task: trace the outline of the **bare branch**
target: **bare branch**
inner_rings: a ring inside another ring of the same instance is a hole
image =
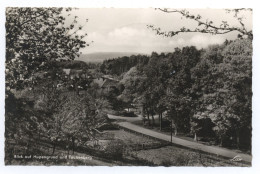
[[[188,19],[190,19],[197,22],[199,26],[203,26],[203,28],[188,29],[184,27],[176,31],[160,31],[162,30],[158,27],[154,27],[153,25],[148,25],[146,26],[156,32],[156,34],[165,36],[166,37],[172,37],[180,33],[189,33],[193,32],[204,33],[208,33],[216,35],[217,34],[225,34],[230,32],[237,31],[243,35],[246,35],[250,37],[252,36],[252,32],[248,32],[246,29],[244,24],[242,20],[243,19],[242,17],[238,17],[238,13],[243,10],[247,10],[251,11],[253,9],[243,9],[245,8],[238,9],[234,9],[229,11],[227,10],[228,14],[232,11],[236,12],[235,13],[234,18],[236,18],[239,22],[241,26],[242,27],[230,27],[226,20],[221,22],[223,23],[219,26],[215,26],[213,22],[208,20],[204,21],[201,20],[201,16],[199,15],[196,16],[192,14],[190,14],[190,12],[186,10],[178,10],[176,9],[170,10],[166,8],[158,8],[158,10],[159,10],[166,13],[177,13]]]

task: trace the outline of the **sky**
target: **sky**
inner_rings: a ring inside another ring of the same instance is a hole
[[[162,29],[167,31],[180,29],[184,26],[188,28],[193,28],[197,26],[197,23],[191,20],[183,18],[180,14],[174,13],[165,13],[159,10],[152,8],[81,8],[72,11],[72,16],[67,17],[67,21],[71,22],[73,16],[78,16],[78,25],[85,25],[82,32],[86,32],[88,35],[85,39],[86,43],[91,43],[90,46],[81,50],[82,54],[97,52],[127,52],[146,53],[148,54],[154,51],[159,52],[172,52],[177,47],[189,46],[194,45],[199,49],[201,48],[205,48],[209,45],[222,43],[227,39],[235,39],[238,33],[234,32],[223,35],[216,35],[196,33],[183,33],[170,38],[156,35],[155,32],[147,28],[147,25],[152,24]],[[206,21],[207,19],[212,20],[218,27],[222,21],[227,21],[232,26],[239,26],[238,21],[234,20],[233,15],[227,13],[222,9],[186,9],[195,15],[199,14],[202,16],[202,20]],[[245,23],[247,30],[252,30],[252,16],[250,12],[241,14],[244,18]],[[89,21],[86,23],[86,18]],[[68,15],[65,12],[64,15]]]

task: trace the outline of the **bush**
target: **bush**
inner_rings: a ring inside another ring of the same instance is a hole
[[[105,149],[105,153],[107,156],[108,157],[114,160],[118,160],[122,159],[123,155],[123,150],[124,144],[122,140],[114,140],[110,141],[107,145]]]
[[[119,130],[119,128],[115,125],[110,123],[106,123],[108,124],[105,124],[97,129],[100,131],[113,130]]]
[[[172,166],[172,161],[169,159],[165,159],[161,162],[161,166],[169,167]]]
[[[190,154],[179,154],[174,160],[173,165],[176,166],[187,166],[189,164],[190,158]]]
[[[137,117],[137,116],[133,111],[127,112],[128,111],[123,111],[122,114],[123,116],[128,117]]]
[[[161,164],[159,165],[167,167],[172,166],[187,166],[189,164],[190,158],[191,160],[190,154],[180,153],[176,154],[173,159],[166,159],[162,160]]]

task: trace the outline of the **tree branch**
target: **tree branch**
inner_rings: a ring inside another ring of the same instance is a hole
[[[196,16],[189,13],[189,11],[183,10],[176,10],[178,9],[171,10],[164,8],[165,9],[157,8],[161,11],[167,13],[178,13],[185,17],[185,18],[193,20],[197,22],[198,24],[198,26],[203,26],[203,28],[197,28],[193,30],[189,29],[187,29],[184,27],[179,30],[175,31],[168,31],[170,32],[165,31],[161,31],[161,29],[159,28],[157,28],[152,25],[147,25],[147,27],[152,29],[152,30],[156,31],[158,35],[163,35],[167,37],[172,37],[180,33],[184,33],[197,32],[201,33],[220,34],[225,34],[233,31],[237,31],[244,35],[246,35],[251,36],[252,34],[246,30],[244,23],[242,22],[242,18],[238,18],[237,15],[238,12],[246,9],[235,9],[236,15],[234,16],[239,22],[242,27],[243,28],[235,27],[229,27],[229,26],[226,21],[222,21],[222,23],[219,27],[214,25],[212,21],[208,21],[208,19],[206,22],[201,20],[201,16],[199,15]]]

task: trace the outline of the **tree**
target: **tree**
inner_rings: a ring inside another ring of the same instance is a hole
[[[193,103],[191,97],[190,89],[192,85],[191,74],[191,69],[196,66],[200,58],[201,52],[192,46],[193,47],[185,47],[181,49],[176,49],[172,56],[170,60],[169,58],[170,70],[171,68],[170,75],[167,86],[167,94],[166,101],[168,112],[167,114],[171,122],[173,122],[175,129],[175,134],[177,134],[177,130],[181,130],[183,132],[188,132],[190,128],[190,115],[194,112],[193,107]]]
[[[208,135],[212,134],[212,130],[214,126],[211,119],[209,117],[208,113],[203,109],[216,102],[217,102],[217,96],[208,95],[219,89],[223,89],[223,83],[221,85],[220,74],[213,73],[217,65],[223,62],[222,50],[223,52],[224,46],[222,45],[212,45],[202,52],[201,57],[199,61],[196,66],[191,69],[191,75],[192,85],[190,90],[190,94],[192,97],[194,114],[191,118],[191,133],[194,133],[194,139],[196,139],[195,137],[200,136]],[[216,84],[217,80],[219,82],[217,86]]]
[[[238,26],[230,26],[227,21],[222,21],[222,22],[219,26],[215,25],[213,21],[207,19],[206,21],[202,20],[202,17],[199,15],[195,15],[191,14],[188,10],[183,9],[183,10],[174,9],[170,9],[164,8],[165,9],[157,8],[161,11],[167,13],[177,13],[181,15],[182,17],[195,21],[198,25],[195,29],[183,27],[181,29],[174,31],[161,31],[161,28],[157,27],[153,25],[147,25],[147,27],[157,32],[156,33],[156,34],[161,35],[168,37],[172,37],[179,34],[180,33],[189,33],[193,32],[202,33],[207,33],[216,35],[217,34],[224,34],[236,31],[240,33],[238,36],[239,37],[245,36],[251,39],[252,40],[253,39],[253,35],[252,30],[245,29],[245,25],[244,21],[245,19],[241,13],[247,11],[252,12],[252,9],[247,9],[243,8],[237,9],[226,9],[227,14],[228,13],[232,13],[234,18],[234,19],[238,21],[240,25]]]
[[[212,128],[221,144],[226,142],[228,138],[233,137],[232,139],[238,147],[243,146],[248,148],[250,146],[252,109],[251,103],[252,95],[252,49],[251,40],[247,39],[236,40],[224,46],[218,46],[218,49],[212,49],[212,47],[208,48],[204,54],[202,59],[192,71],[194,82],[192,88],[193,98],[196,102],[196,112],[194,117],[198,125],[203,120],[210,119],[213,124]],[[243,143],[240,142],[241,139]]]
[[[147,83],[151,89],[150,90],[149,96],[150,103],[152,110],[150,114],[152,115],[153,122],[154,122],[154,118],[153,117],[154,113],[157,113],[159,117],[160,131],[162,128],[162,114],[166,109],[166,90],[169,77],[170,79],[171,73],[171,68],[168,61],[168,57],[163,53],[159,55],[156,53],[152,53],[152,55],[145,69],[145,71],[147,78]]]
[[[96,129],[105,122],[105,118],[97,112],[94,100],[92,100],[90,96],[72,96],[67,99],[62,108],[58,113],[54,115],[54,120],[51,127],[53,127],[49,131],[53,133],[55,140],[60,134],[61,138],[65,138],[65,139],[69,148],[72,147],[74,153],[76,139],[78,141],[86,139],[85,140],[96,138],[94,136]],[[70,152],[68,147],[68,153]]]
[[[185,55],[180,49],[176,49],[174,54],[177,58],[171,59],[173,72],[176,74],[174,78],[170,78],[168,91],[172,95],[168,95],[168,106],[170,118],[177,122],[181,119],[179,123],[183,123],[183,117],[186,113],[181,112],[189,109],[192,116],[189,124],[187,121],[184,125],[191,125],[191,131],[196,134],[202,130],[208,130],[207,133],[213,130],[221,144],[229,137],[233,141],[235,136],[238,149],[241,144],[241,137],[244,142],[251,142],[251,118],[252,110],[251,106],[252,92],[252,41],[253,37],[252,30],[246,28],[243,14],[248,13],[252,13],[252,9],[240,8],[242,9],[226,9],[227,13],[233,14],[234,20],[238,21],[239,26],[232,26],[226,21],[222,21],[221,25],[217,25],[212,21],[208,19],[204,21],[200,15],[193,15],[188,10],[168,9],[158,9],[166,13],[176,13],[187,19],[197,22],[196,28],[186,28],[185,26],[178,30],[170,31],[162,31],[161,28],[150,25],[146,26],[155,31],[157,35],[162,35],[166,37],[173,37],[181,33],[206,33],[215,35],[235,32],[239,33],[236,41],[228,41],[226,40],[224,44],[220,45],[211,46],[205,50],[202,50],[202,56],[198,55],[196,59],[187,59]],[[191,97],[192,101],[185,104],[185,100],[189,102]],[[247,143],[247,148],[250,147],[250,143]],[[210,126],[202,126],[205,123]],[[191,105],[188,108],[182,107]],[[190,60],[195,60],[191,64]],[[186,63],[182,60],[187,60]]]
[[[106,122],[107,117],[103,114],[102,109],[100,105],[100,102],[96,102],[92,97],[86,94],[82,96],[77,95],[67,96],[60,96],[62,95],[57,96],[56,101],[60,102],[56,109],[56,111],[51,113],[51,118],[43,120],[38,120],[37,123],[40,130],[52,143],[53,147],[52,153],[54,154],[57,143],[62,141],[66,143],[67,150],[69,155],[70,148],[74,152],[76,145],[84,144],[85,141],[90,140],[96,140],[95,134],[96,134],[98,128]],[[51,106],[52,100],[48,102]]]
[[[223,70],[224,74],[224,84],[225,82],[224,88],[228,91],[229,95],[226,95],[225,103],[227,107],[227,116],[230,121],[232,126],[232,130],[235,134],[237,147],[239,148],[242,144],[239,139],[248,139],[245,141],[250,142],[251,132],[252,107],[252,44],[251,40],[246,39],[242,40],[238,40],[228,45],[223,51],[223,64],[220,66],[224,69],[218,69]],[[247,132],[245,135],[242,136],[239,134]]]
[[[150,125],[150,115],[152,118],[152,128],[154,125],[155,121],[154,116],[157,112],[162,110],[163,106],[159,104],[160,99],[163,98],[164,94],[164,88],[166,83],[165,81],[167,77],[167,76],[163,77],[163,75],[164,71],[168,71],[167,70],[167,66],[165,66],[165,55],[163,54],[159,56],[157,53],[153,52],[150,59],[149,60],[148,64],[144,66],[142,70],[145,78],[141,79],[140,84],[140,89],[138,90],[139,94],[140,92],[143,94],[139,95],[140,97],[142,102],[144,113],[148,114],[147,115],[148,121],[148,125]],[[163,68],[166,68],[166,70],[163,70]]]
[[[118,75],[122,74],[126,72],[133,67],[139,64],[146,64],[148,61],[148,56],[142,55],[133,55],[129,57],[126,56],[113,59],[107,60],[104,61],[100,67],[101,72],[106,73],[104,74]]]
[[[140,80],[139,72],[136,67],[132,67],[126,74],[124,74],[123,78],[120,82],[124,87],[124,91],[123,89],[122,94],[117,97],[118,99],[118,100],[122,101],[126,108],[128,108],[128,112],[136,96],[135,96],[137,92],[136,89],[136,85],[137,85],[139,80]]]
[[[20,132],[24,136],[30,137],[36,133],[42,134],[52,140],[53,134],[47,133],[53,121],[53,116],[57,114],[62,104],[62,96],[57,88],[57,85],[66,81],[61,77],[62,73],[61,68],[57,69],[54,63],[62,59],[69,60],[73,60],[75,56],[79,56],[79,50],[89,45],[83,40],[86,34],[78,34],[83,27],[77,24],[77,16],[74,17],[72,23],[68,23],[66,20],[70,15],[71,8],[12,8],[6,8],[6,122],[6,127],[8,134],[16,139]],[[15,95],[17,90],[21,90],[26,88],[29,94],[36,92],[40,92],[38,96],[34,98],[33,101],[23,98],[17,99]],[[16,109],[10,109],[12,107]],[[37,97],[42,97],[41,99]]]
[[[76,55],[79,56],[79,49],[88,45],[83,40],[86,34],[81,35],[77,34],[80,29],[81,31],[83,26],[77,26],[77,16],[75,16],[73,21],[71,24],[67,24],[64,14],[72,10],[71,8],[15,8],[11,7],[6,9],[6,89],[15,89],[18,84],[23,84],[19,86],[25,87],[31,84],[32,78],[33,75],[40,70],[51,68],[49,64],[51,61],[63,58],[70,60],[74,59]]]

